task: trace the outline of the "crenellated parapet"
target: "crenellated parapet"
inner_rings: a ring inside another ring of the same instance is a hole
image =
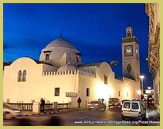
[[[139,41],[134,35],[132,38],[124,37],[122,39],[122,43],[134,42],[139,43]]]
[[[62,71],[56,71],[46,72],[42,72],[42,76],[56,76],[67,75],[65,76],[70,75],[78,75],[76,74],[81,75],[93,77],[96,77],[96,72],[94,71],[80,70],[64,70]]]

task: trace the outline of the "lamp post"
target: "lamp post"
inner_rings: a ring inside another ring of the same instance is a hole
[[[109,64],[112,66],[114,66],[118,65],[119,62],[117,61],[113,61]]]
[[[140,76],[141,82],[141,86],[142,88],[141,87],[142,91],[142,96],[143,94],[143,83],[144,75],[142,75]]]

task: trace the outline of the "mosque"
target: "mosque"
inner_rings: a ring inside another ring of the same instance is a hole
[[[140,81],[139,77],[140,75],[139,52],[139,43],[137,38],[133,34],[133,30],[130,26],[126,28],[126,37],[122,38],[122,61],[123,79],[116,79],[115,74],[112,70],[111,64],[104,62],[85,64],[81,62],[81,53],[71,43],[67,41],[63,38],[59,38],[49,43],[41,52],[40,56],[39,61],[37,61],[27,57],[23,57],[16,60],[8,65],[4,66],[3,81],[3,101],[13,103],[23,103],[40,102],[40,98],[45,98],[46,102],[71,103],[72,107],[77,107],[77,99],[80,97],[82,101],[80,106],[84,107],[92,100],[104,99],[107,104],[109,97],[115,97],[121,100],[126,99],[133,99],[140,98]]]

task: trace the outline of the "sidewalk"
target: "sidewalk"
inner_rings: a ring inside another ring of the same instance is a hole
[[[47,110],[43,113],[39,112],[41,113],[35,113],[31,111],[21,111],[21,115],[19,116],[36,116],[43,115],[56,114],[69,112],[74,111],[80,110],[84,110],[87,108],[70,108],[68,109],[59,109],[55,111],[56,110]]]

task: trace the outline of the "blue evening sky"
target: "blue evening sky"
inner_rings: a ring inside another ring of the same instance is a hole
[[[134,31],[134,35],[139,39],[140,55],[140,62],[141,74],[145,75],[144,86],[152,86],[152,78],[148,68],[148,62],[145,60],[148,56],[148,32],[149,22],[148,17],[145,12],[145,4],[72,4],[68,4],[4,4],[4,12],[3,17],[4,22],[3,35],[3,58],[4,62],[14,61],[18,58],[25,56],[38,60],[42,49],[50,42],[55,39],[59,37],[61,32],[63,33],[63,37],[67,40],[71,42],[82,54],[82,62],[87,63],[103,61],[110,62],[114,60],[119,60],[119,65],[112,67],[117,77],[122,77],[122,72],[121,45],[121,41],[122,37],[125,37],[125,29],[129,24],[133,27]]]

